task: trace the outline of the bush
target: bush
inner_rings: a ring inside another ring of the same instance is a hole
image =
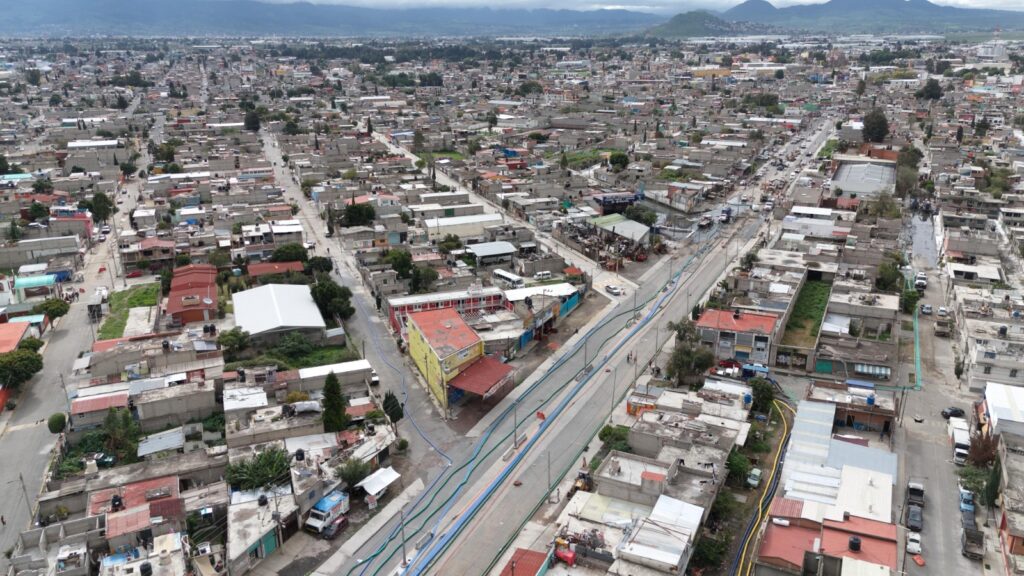
[[[285,403],[290,404],[298,402],[308,401],[310,398],[309,394],[303,391],[292,391],[287,394],[285,399]]]
[[[61,412],[59,413],[55,413],[50,416],[47,423],[49,431],[53,434],[59,434],[65,429],[66,423],[66,415]]]
[[[404,452],[408,449],[409,443],[407,439],[403,438],[398,440],[397,444],[397,448],[399,452]]]
[[[736,484],[742,484],[746,479],[752,468],[750,460],[744,455],[734,450],[728,455],[726,466],[728,470],[728,480]]]

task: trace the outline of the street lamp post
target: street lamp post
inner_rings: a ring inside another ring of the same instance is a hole
[[[401,539],[402,553],[402,560],[401,567],[405,569],[408,565],[408,558],[406,552],[406,539],[404,530],[405,520],[404,509],[400,510],[401,515],[400,520]]]

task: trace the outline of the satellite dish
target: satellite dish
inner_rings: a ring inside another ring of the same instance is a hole
[[[203,298],[202,303],[206,305],[211,305],[213,304],[213,300],[207,297],[205,298]]]

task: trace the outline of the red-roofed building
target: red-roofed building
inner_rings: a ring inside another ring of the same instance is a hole
[[[103,422],[110,408],[121,409],[127,407],[129,392],[120,392],[77,398],[71,402],[71,413],[68,425],[70,431],[80,431],[99,427]]]
[[[481,338],[468,326],[455,309],[449,308],[410,313],[407,322],[407,337],[409,354],[425,379],[431,391],[446,410],[451,402],[461,396],[461,392],[457,393],[455,398],[450,398],[449,383],[484,354],[484,344]]]
[[[747,311],[718,310],[709,308],[702,313],[696,324],[700,334],[701,343],[710,348],[718,359],[733,359],[768,364],[771,348],[774,342],[779,318],[775,314]]]
[[[486,399],[511,389],[513,368],[492,356],[484,356],[464,369],[448,383],[448,387],[479,396]]]
[[[499,576],[531,576],[536,575],[547,562],[547,553],[521,548],[517,548],[514,552],[512,557],[502,570]]]
[[[11,323],[4,323],[0,324],[0,353],[7,353],[16,349],[18,345],[27,335],[30,324],[26,322],[15,322]]]
[[[290,262],[275,262],[253,263],[249,264],[247,268],[248,275],[251,277],[257,277],[274,274],[284,274],[288,272],[304,272],[304,266],[302,262],[298,261]]]
[[[89,516],[98,516],[112,511],[112,502],[115,495],[121,497],[121,509],[128,509],[133,508],[151,501],[170,498],[178,498],[180,494],[178,477],[173,475],[138,481],[116,487],[93,491],[89,495],[87,512]]]
[[[784,526],[769,522],[764,532],[757,558],[757,564],[766,565],[785,570],[793,574],[800,574],[803,563],[805,552],[813,551],[815,540],[820,536],[820,528],[807,528],[794,525]]]
[[[125,267],[138,267],[141,262],[151,269],[163,268],[173,264],[176,254],[174,241],[161,239],[156,237],[148,237],[137,242],[125,245],[121,244],[119,248]]]
[[[165,313],[173,317],[178,323],[185,324],[196,322],[205,322],[215,319],[217,315],[218,292],[216,284],[216,268],[208,264],[198,264],[185,266],[174,269],[170,292],[167,298],[167,303]]]
[[[898,554],[898,528],[893,524],[851,516],[841,522],[829,520],[824,521],[821,538],[821,552],[829,556],[838,557],[849,557],[885,566],[896,572],[898,568],[897,560]],[[860,541],[859,550],[850,550],[850,537],[857,537]]]
[[[217,268],[212,265],[208,264],[193,264],[180,267],[174,269],[171,285],[171,291],[183,288],[212,285],[216,283]]]

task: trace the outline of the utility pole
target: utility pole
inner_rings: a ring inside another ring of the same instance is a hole
[[[59,373],[60,381],[62,388],[64,396],[65,402],[66,407],[70,415],[69,396],[64,377],[63,373]]]
[[[404,509],[400,509],[400,527],[401,535],[402,557],[401,567],[404,568],[408,567],[408,558],[406,552],[406,539],[404,530],[405,520]]]
[[[518,450],[518,431],[517,433],[518,425],[517,412],[518,402],[518,398],[513,404],[514,417],[513,440],[513,448]]]
[[[33,510],[33,506],[32,501],[29,497],[27,489],[25,483],[23,475],[20,471],[19,474],[19,479],[20,483],[26,503],[30,519],[30,521],[32,520]]]

